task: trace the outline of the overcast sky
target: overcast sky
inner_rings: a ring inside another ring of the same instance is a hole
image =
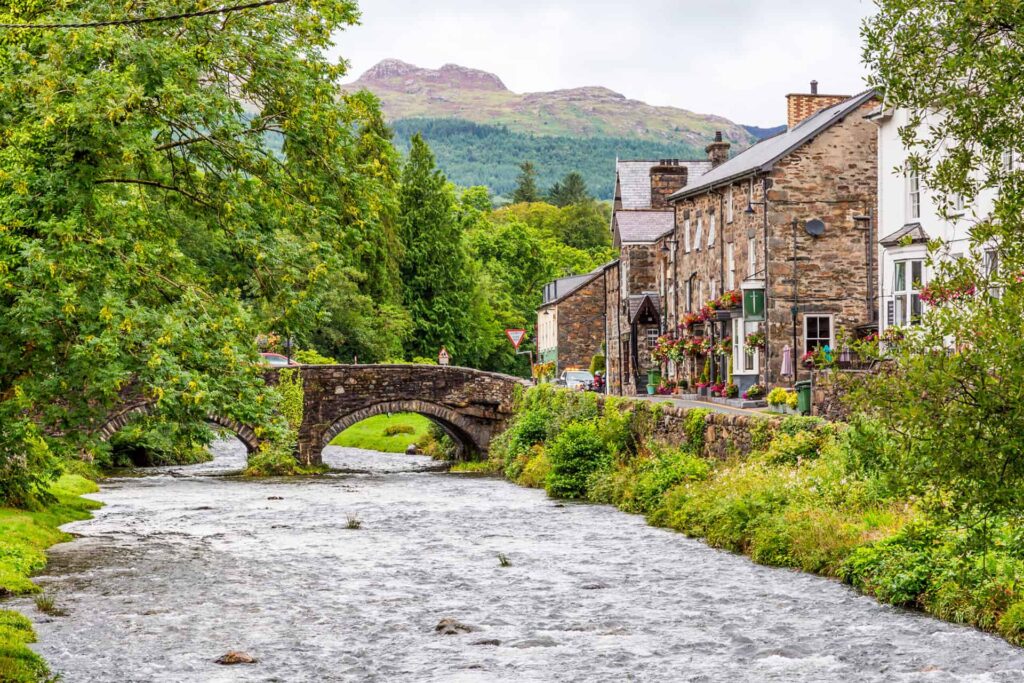
[[[391,57],[432,69],[449,62],[495,72],[512,91],[527,92],[593,85],[604,86],[648,103],[722,115],[738,123],[768,126],[785,123],[785,93],[807,91],[810,80],[817,79],[824,94],[852,94],[864,89],[864,70],[860,62],[859,24],[874,8],[870,0],[428,0],[361,0],[362,24],[336,36],[338,54],[351,62],[353,78],[384,58]]]

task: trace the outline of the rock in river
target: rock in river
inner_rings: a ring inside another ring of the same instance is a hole
[[[468,633],[474,630],[473,628],[449,617],[441,620],[435,628],[435,631],[444,635],[455,635],[464,633]]]
[[[253,664],[257,663],[257,660],[245,652],[237,651],[230,651],[215,660],[215,663],[223,665],[248,664]]]

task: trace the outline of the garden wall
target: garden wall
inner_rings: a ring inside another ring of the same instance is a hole
[[[702,456],[712,459],[723,460],[734,456],[745,457],[757,448],[766,445],[778,429],[782,418],[771,416],[735,415],[710,412],[703,418],[706,426]],[[679,408],[668,403],[660,404],[639,400],[617,399],[627,406],[644,409],[657,409],[658,418],[652,437],[668,445],[679,446],[688,442],[686,425],[690,416],[696,409]],[[599,397],[599,403],[604,403],[604,397]]]

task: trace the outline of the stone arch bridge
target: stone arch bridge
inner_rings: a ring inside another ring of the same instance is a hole
[[[298,457],[305,465],[322,463],[322,450],[335,436],[356,423],[378,414],[406,412],[419,413],[431,419],[449,434],[459,447],[460,457],[487,453],[492,438],[504,430],[512,414],[516,386],[530,386],[524,379],[453,366],[397,365],[307,365],[294,368],[302,375],[304,395],[304,414],[298,437]],[[136,416],[148,412],[149,405],[142,403],[125,407],[109,418],[99,431],[105,441]],[[251,427],[212,414],[208,420],[235,433],[250,453],[258,448],[259,441]],[[276,384],[279,369],[267,370],[266,379],[269,384]]]

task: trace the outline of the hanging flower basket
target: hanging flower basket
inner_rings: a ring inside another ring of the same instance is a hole
[[[738,290],[731,290],[724,293],[718,300],[718,304],[719,308],[726,309],[737,308],[742,305],[742,293]]]
[[[755,332],[747,335],[745,339],[745,346],[748,348],[762,350],[766,347],[767,340],[765,332]]]

